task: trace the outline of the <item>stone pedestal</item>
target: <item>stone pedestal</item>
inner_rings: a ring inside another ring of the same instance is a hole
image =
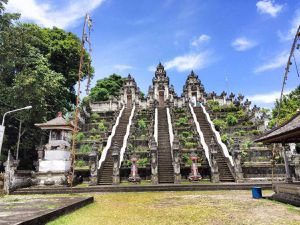
[[[176,135],[173,142],[173,159],[174,175],[174,182],[175,184],[179,184],[181,181],[180,164],[180,158],[179,145],[179,141]]]
[[[115,143],[113,147],[112,158],[113,156],[113,185],[117,185],[120,184],[120,178],[119,161],[119,150],[120,152],[119,146]]]
[[[137,162],[138,158],[134,153],[131,157],[131,163],[132,161],[131,169],[131,173],[128,179],[129,182],[136,183],[140,183],[141,181],[141,179],[138,173]]]
[[[151,162],[151,180],[152,184],[158,184],[158,169],[157,164],[158,166],[157,159],[157,144],[153,137],[151,139],[150,146]]]
[[[18,161],[14,160],[12,156],[10,151],[9,151],[7,160],[4,164],[5,168],[4,181],[4,190],[6,194],[10,194],[13,190],[14,192],[14,183],[16,168],[17,170]]]
[[[98,170],[99,154],[98,149],[95,143],[94,143],[92,147],[92,150],[89,155],[89,159],[90,175],[90,179],[89,184],[90,186],[94,186],[97,185],[98,179]]]
[[[244,182],[244,176],[242,171],[241,162],[241,152],[239,142],[237,138],[234,139],[233,152],[234,167],[235,177],[235,181],[239,183]]]
[[[202,178],[199,172],[198,173],[198,169],[197,162],[198,158],[197,154],[193,152],[192,154],[191,152],[190,158],[192,162],[191,168],[191,172],[188,178],[190,181],[195,182],[200,181]]]

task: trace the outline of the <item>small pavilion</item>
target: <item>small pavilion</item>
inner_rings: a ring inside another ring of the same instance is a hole
[[[38,148],[38,172],[37,170],[38,183],[41,185],[58,185],[65,184],[67,179],[66,174],[70,169],[71,164],[70,157],[70,145],[73,127],[72,123],[71,123],[64,119],[61,112],[59,112],[56,118],[53,119],[44,123],[34,124],[41,129],[50,131],[49,136],[49,140],[47,144],[42,148]]]
[[[287,157],[286,152],[286,144],[293,143],[300,143],[300,112],[299,112],[289,120],[283,124],[271,130],[256,140],[254,142],[262,142],[265,144],[277,143],[281,143],[283,147],[283,154],[285,163],[286,173],[286,183],[281,183],[275,184],[275,193],[273,196],[273,198],[279,201],[295,205],[300,207],[300,182],[296,182],[292,183],[292,180],[290,168]],[[299,168],[299,163],[295,163],[295,174],[298,178]],[[298,159],[295,161],[299,161],[300,155],[296,155],[295,159]]]

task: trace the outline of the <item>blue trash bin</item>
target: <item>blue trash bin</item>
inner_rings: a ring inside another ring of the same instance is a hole
[[[252,187],[252,196],[254,199],[258,199],[262,198],[262,191],[261,187]]]

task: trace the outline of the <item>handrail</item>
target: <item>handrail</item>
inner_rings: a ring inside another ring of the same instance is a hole
[[[155,117],[154,132],[154,137],[157,144],[158,142],[158,109],[156,106],[155,111]]]
[[[206,144],[203,133],[200,127],[200,125],[197,118],[193,108],[191,105],[191,103],[189,103],[190,110],[192,115],[195,122],[196,128],[198,133],[200,137],[200,139],[201,145],[202,145],[205,152],[205,155],[208,161],[209,165],[210,166],[211,166],[211,162],[210,157],[208,145]]]
[[[126,151],[127,143],[130,132],[130,128],[132,124],[132,120],[134,115],[135,109],[136,107],[134,103],[133,109],[132,107],[130,118],[129,116],[129,121],[127,126],[126,133],[123,140],[123,145],[120,151],[120,160],[119,167],[121,167],[121,164],[123,160],[125,151]]]
[[[167,116],[168,124],[169,136],[171,148],[171,150],[173,146],[174,136],[172,125],[171,117],[170,114],[170,110],[168,106],[167,111]],[[173,160],[173,151],[171,151],[172,157]]]
[[[117,126],[119,125],[120,119],[122,115],[125,108],[125,104],[124,104],[116,120],[116,122],[112,129],[111,135],[108,137],[107,144],[103,150],[101,157],[99,161],[98,169],[100,169],[102,164],[104,161],[106,157],[108,151],[111,146],[112,138],[114,137],[116,130]]]
[[[229,155],[229,152],[226,145],[221,141],[221,138],[219,132],[216,131],[215,127],[210,118],[210,117],[205,108],[201,103],[200,106],[202,109],[205,115],[207,120],[209,123],[216,138],[218,143],[221,147],[222,150],[225,157],[228,158],[231,165],[231,166],[235,166],[234,165],[233,161],[232,156]]]

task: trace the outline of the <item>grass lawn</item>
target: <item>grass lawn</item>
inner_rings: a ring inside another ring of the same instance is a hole
[[[298,208],[264,199],[258,200],[252,199],[250,191],[204,191],[200,192],[158,192],[136,193],[110,193],[92,194],[95,198],[95,203],[87,206],[72,213],[61,217],[47,224],[52,225],[70,224],[74,225],[103,224],[107,225],[112,224],[174,224],[251,224],[300,224],[300,209]],[[263,195],[270,195],[271,191],[264,191]]]

